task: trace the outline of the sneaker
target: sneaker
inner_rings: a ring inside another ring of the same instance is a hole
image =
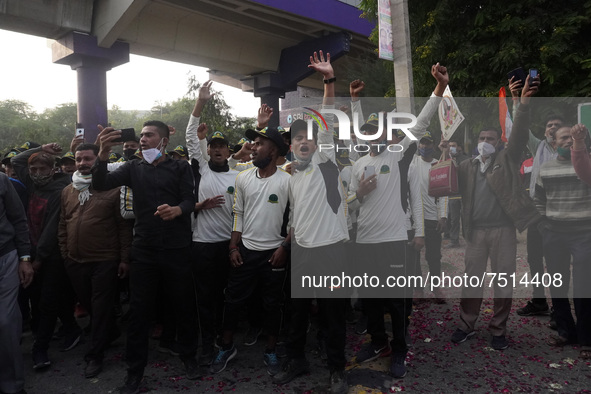
[[[193,356],[182,361],[185,367],[186,373],[186,378],[190,380],[195,380],[204,376],[205,372],[200,366],[196,359]]]
[[[48,357],[47,351],[43,350],[37,350],[32,353],[33,362],[33,369],[36,370],[41,370],[50,366],[51,362]]]
[[[279,372],[281,371],[281,366],[279,362],[279,360],[276,353],[274,352],[268,352],[270,353],[265,352],[263,357],[264,359],[264,363],[267,367],[267,372],[270,376],[274,376],[275,375]]]
[[[237,350],[233,344],[230,349],[224,350],[225,349],[220,349],[213,361],[210,369],[211,373],[218,373],[223,371],[226,367],[228,362],[234,358],[237,354]]]
[[[330,392],[336,394],[344,394],[348,393],[348,389],[349,389],[344,371],[340,370],[334,371],[330,374]]]
[[[214,354],[214,347],[210,345],[203,348],[200,355],[199,360],[199,365],[202,366],[210,366],[213,360]]]
[[[495,350],[502,350],[507,349],[509,345],[508,341],[505,336],[506,335],[501,335],[499,336],[493,336],[491,342],[491,347]]]
[[[327,348],[327,344],[325,339],[319,339],[317,345],[316,352],[320,357],[320,359],[324,362],[328,361]]]
[[[257,343],[258,338],[262,333],[262,328],[260,328],[250,327],[245,334],[243,344],[246,346],[251,346]]]
[[[287,352],[286,348],[285,343],[278,343],[276,346],[276,354],[278,358],[286,358],[287,356]]]
[[[157,348],[157,351],[161,353],[173,355],[171,356],[179,356],[178,346],[176,341],[163,341],[161,340]]]
[[[274,383],[282,385],[288,383],[297,377],[301,375],[309,372],[309,365],[308,361],[304,358],[292,359],[287,359],[283,365],[280,372],[273,376],[272,380]]]
[[[554,310],[555,309],[551,308],[550,316],[550,320],[548,324],[548,327],[553,330],[557,330],[557,324]]]
[[[143,374],[130,374],[128,373],[125,380],[124,386],[119,389],[119,394],[135,394],[139,393],[140,384],[143,378]]]
[[[468,339],[475,335],[475,331],[470,331],[472,332],[467,333],[462,330],[458,328],[452,335],[451,340],[454,343],[460,343],[464,342]]]
[[[391,358],[390,373],[392,377],[397,378],[404,378],[407,372],[406,365],[406,352],[394,352]]]
[[[92,378],[98,376],[101,371],[102,371],[103,367],[103,362],[104,361],[96,359],[98,360],[89,360],[84,370],[84,374],[85,378]]]
[[[549,315],[550,313],[549,307],[547,303],[539,305],[532,302],[533,301],[528,301],[526,305],[515,312],[520,316],[524,316],[545,315]]]
[[[391,350],[388,343],[380,347],[375,346],[374,344],[370,342],[362,346],[362,347],[356,355],[356,359],[357,363],[368,362],[376,359],[380,357],[385,357],[391,354]]]
[[[363,335],[367,333],[367,325],[368,319],[367,315],[362,315],[359,319],[356,325],[355,329],[355,333],[359,335]]]
[[[61,345],[60,350],[61,351],[63,352],[68,351],[76,347],[79,343],[81,338],[82,332],[82,330],[78,329],[75,330],[75,331],[69,334],[66,334]]]
[[[453,241],[449,243],[446,247],[446,248],[450,249],[455,248],[459,248],[460,246],[459,242],[453,242]]]

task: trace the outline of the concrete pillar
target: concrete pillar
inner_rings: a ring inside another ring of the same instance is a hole
[[[107,95],[106,72],[112,68],[125,63],[129,61],[129,43],[117,42],[109,48],[98,47],[96,37],[77,32],[73,32],[52,44],[53,63],[68,65],[77,72],[78,110],[77,122],[85,129],[85,142],[94,142],[98,133],[98,123],[106,126],[108,122],[107,107]]]
[[[274,109],[273,114],[269,122],[269,127],[276,127],[280,126],[280,116],[279,99],[285,96],[282,94],[275,94],[267,94],[260,97],[261,105],[266,104],[270,107]]]
[[[396,94],[396,104],[398,112],[407,112],[414,113],[414,102],[413,98],[414,94],[410,37],[409,19],[408,10],[408,0],[390,0],[392,29],[394,78]]]

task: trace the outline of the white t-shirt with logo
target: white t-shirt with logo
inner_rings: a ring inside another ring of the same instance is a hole
[[[233,208],[234,214],[233,231],[242,232],[242,241],[245,247],[251,250],[261,251],[275,249],[279,247],[285,238],[280,235],[285,211],[289,198],[289,183],[291,175],[278,168],[272,176],[265,178],[258,177],[258,168],[254,167],[239,173],[236,179],[235,195]]]

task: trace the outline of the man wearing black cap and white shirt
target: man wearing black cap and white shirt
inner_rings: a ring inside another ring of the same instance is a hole
[[[196,205],[200,208],[198,218],[194,224],[192,252],[194,264],[199,319],[202,337],[202,363],[209,363],[213,355],[214,343],[217,333],[221,334],[221,328],[224,300],[223,290],[226,286],[230,264],[228,250],[232,228],[232,208],[237,171],[229,168],[227,160],[229,153],[228,139],[218,130],[207,140],[207,126],[199,123],[202,108],[211,96],[209,89],[211,83],[206,83],[199,89],[199,96],[187,126],[186,139],[189,158],[198,162],[201,177],[198,188],[198,201]],[[210,161],[206,160],[199,144],[208,144]]]
[[[357,233],[357,261],[364,264],[363,269],[368,275],[377,274],[385,279],[388,275],[405,276],[411,273],[405,263],[406,249],[408,238],[405,216],[406,194],[401,179],[403,175],[398,163],[405,157],[404,152],[387,152],[384,144],[388,143],[385,131],[376,141],[372,141],[371,152],[357,161],[354,166],[350,189],[360,204]],[[406,331],[412,306],[412,301],[404,289],[388,289],[391,295],[386,298],[364,298],[364,307],[368,316],[368,330],[373,340],[357,353],[357,362],[369,361],[392,354],[390,374],[398,379],[406,375],[405,359],[407,354]],[[432,66],[431,74],[438,81],[434,92],[417,118],[415,127],[409,129],[418,139],[424,135],[431,118],[435,114],[449,80],[446,68],[437,64]],[[392,316],[393,338],[389,345],[383,319],[385,305]],[[399,143],[406,150],[411,142],[408,137]],[[360,296],[369,293],[367,288],[359,288]],[[423,239],[415,238],[418,249]],[[374,128],[373,135],[378,127],[369,125]],[[374,174],[370,174],[369,169],[373,169]],[[373,120],[371,114],[369,121]]]
[[[258,287],[261,293],[265,312],[264,327],[268,336],[268,340],[263,358],[269,374],[273,375],[279,371],[279,364],[275,350],[281,319],[282,290],[286,275],[285,264],[289,247],[287,241],[281,235],[281,229],[288,200],[290,175],[277,167],[275,163],[278,156],[284,156],[289,150],[278,130],[274,128],[267,128],[259,131],[247,130],[246,137],[254,141],[252,153],[254,167],[240,173],[236,179],[232,235],[228,252],[232,266],[226,290],[226,301],[224,313],[224,332],[222,346],[211,367],[213,374],[224,370],[228,361],[235,357],[237,352],[233,342],[233,335],[238,323],[240,313],[249,298]]]

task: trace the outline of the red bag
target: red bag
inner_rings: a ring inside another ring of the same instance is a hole
[[[429,183],[428,194],[433,197],[440,197],[458,194],[459,190],[458,186],[457,165],[455,161],[451,159],[443,160],[443,155],[439,162],[432,166],[429,172]]]

